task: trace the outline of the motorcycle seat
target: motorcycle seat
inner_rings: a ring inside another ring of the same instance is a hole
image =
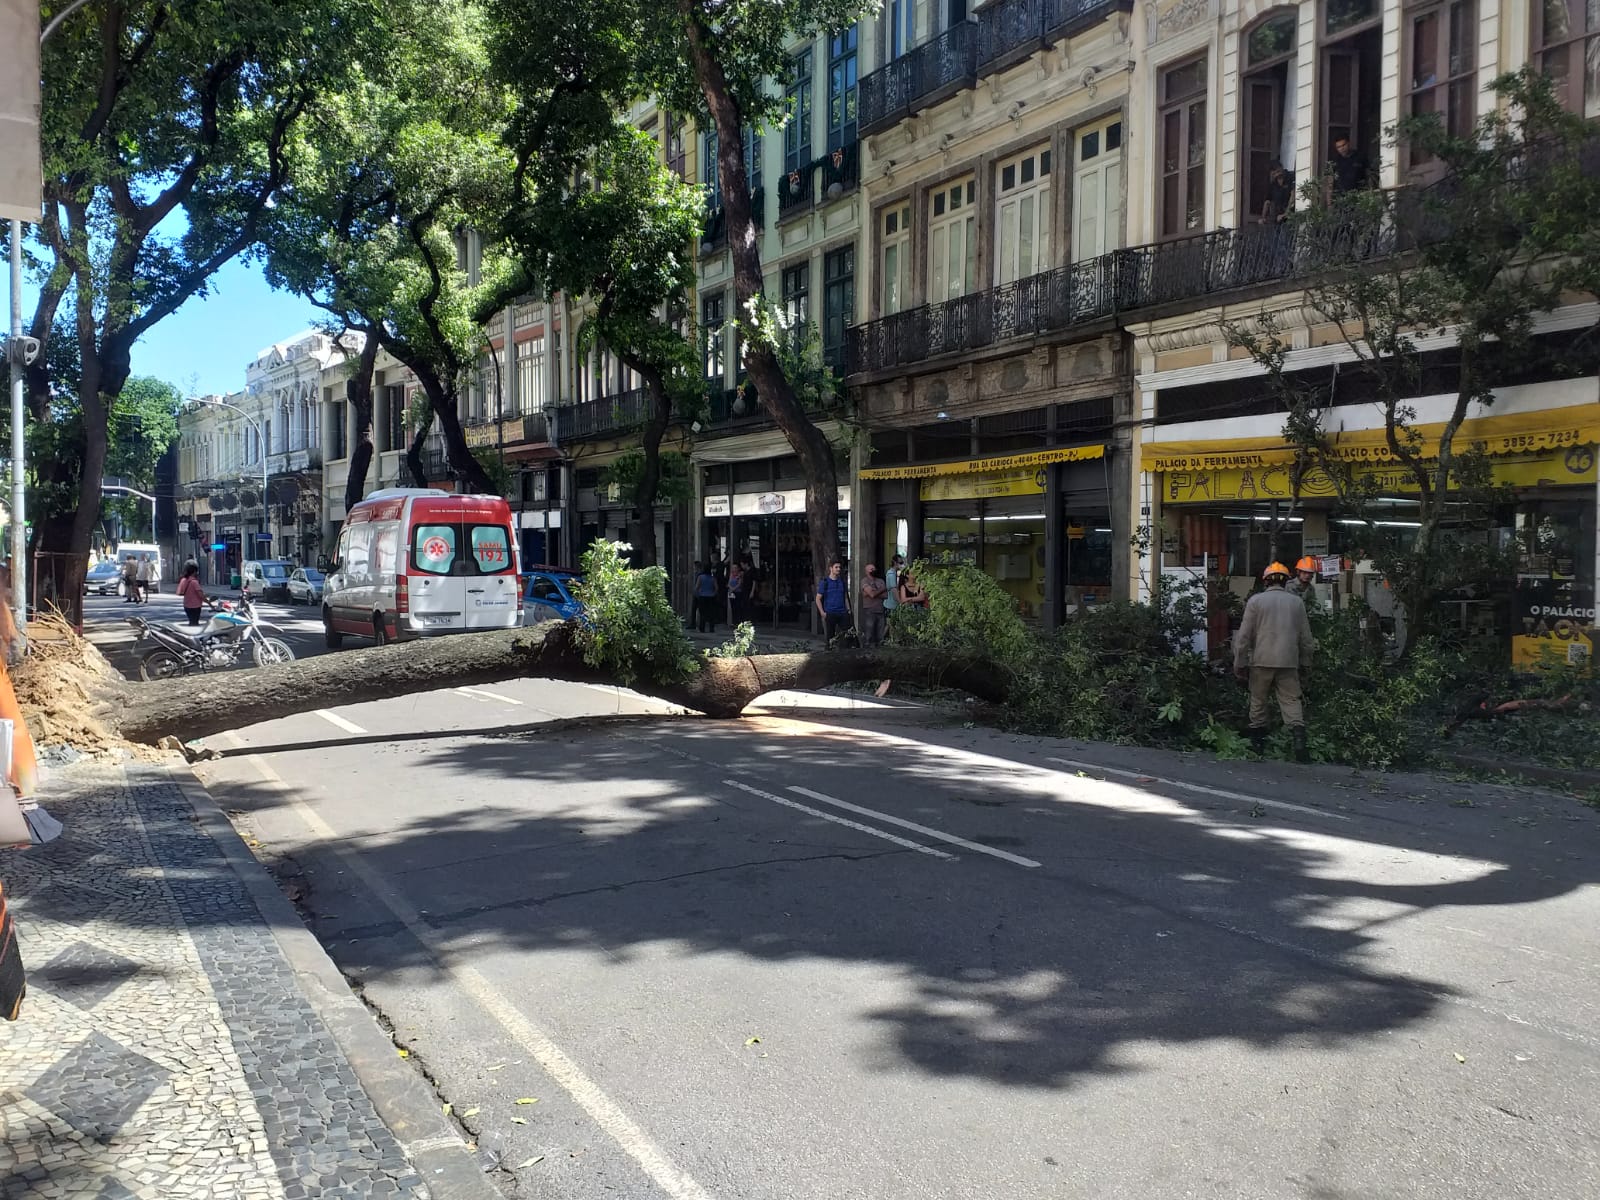
[[[188,632],[174,625],[164,623],[160,628],[163,633],[197,650],[201,647],[201,640],[192,635]]]

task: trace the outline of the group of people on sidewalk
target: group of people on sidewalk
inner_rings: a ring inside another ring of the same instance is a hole
[[[159,584],[158,572],[154,559],[147,555],[139,556],[129,555],[124,558],[121,570],[125,603],[148,603],[150,590]]]
[[[1246,602],[1242,624],[1233,641],[1235,675],[1249,687],[1249,718],[1248,735],[1258,753],[1262,751],[1269,733],[1268,699],[1275,695],[1297,762],[1311,761],[1305,724],[1302,677],[1310,671],[1316,644],[1310,625],[1307,606],[1318,569],[1317,559],[1306,555],[1297,562],[1292,583],[1288,567],[1274,561],[1263,572],[1264,587]]]
[[[880,576],[875,564],[866,564],[855,605],[852,601],[842,562],[834,561],[813,592],[812,601],[829,646],[840,644],[853,632],[863,647],[881,646],[886,638],[889,613],[899,606],[927,608],[928,597],[901,555],[894,555],[889,570]],[[693,593],[693,623],[697,633],[714,633],[725,603],[730,625],[748,619],[751,570],[738,562],[731,564],[724,583],[713,563],[698,564]]]

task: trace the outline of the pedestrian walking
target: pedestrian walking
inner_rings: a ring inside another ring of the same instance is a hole
[[[696,578],[694,593],[694,620],[697,633],[714,633],[716,625],[716,615],[717,581],[709,562],[701,564]]]
[[[138,571],[137,564],[133,556],[129,555],[124,558],[122,568],[122,578],[124,594],[124,603],[138,603]]]
[[[185,566],[183,575],[177,585],[176,592],[183,606],[190,626],[199,626],[201,613],[204,602],[204,593],[198,578],[198,564],[191,562]]]
[[[1249,736],[1258,754],[1263,750],[1268,733],[1268,697],[1275,694],[1284,725],[1290,732],[1296,762],[1309,762],[1302,693],[1302,674],[1310,671],[1315,644],[1304,602],[1284,589],[1290,573],[1283,564],[1274,562],[1263,571],[1264,588],[1247,601],[1242,624],[1234,641],[1234,667],[1236,676],[1249,685]]]
[[[887,623],[886,601],[888,594],[888,587],[884,580],[877,575],[875,565],[869,563],[865,567],[860,590],[861,635],[862,645],[869,648],[881,646],[883,642]]]
[[[823,621],[825,639],[831,648],[835,640],[852,627],[847,584],[842,575],[842,563],[836,560],[830,564],[827,577],[819,581],[815,594],[815,605]]]
[[[158,581],[155,560],[149,556],[142,556],[139,560],[137,571],[137,579],[141,603],[148,603],[151,590]]]

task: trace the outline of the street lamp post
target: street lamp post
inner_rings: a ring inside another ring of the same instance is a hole
[[[102,492],[117,492],[129,495],[148,501],[152,507],[151,517],[152,521],[151,544],[159,547],[159,537],[157,529],[157,498],[153,495],[128,486],[107,484],[102,482]]]
[[[269,473],[267,448],[261,426],[251,414],[241,407],[213,397],[197,397],[196,403],[207,406],[228,409],[242,416],[255,432],[261,456],[262,480],[261,500],[263,509],[263,529],[269,536],[268,558],[270,556],[270,508],[268,496],[268,487]]]

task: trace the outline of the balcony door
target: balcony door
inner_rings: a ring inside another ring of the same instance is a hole
[[[976,252],[975,202],[975,181],[970,178],[941,186],[929,196],[929,302],[936,303],[960,297],[973,290]]]
[[[1122,121],[1120,116],[1076,132],[1074,136],[1076,161],[1073,182],[1073,226],[1072,259],[1078,261],[1093,258],[1119,248],[1122,234]]]
[[[996,245],[995,284],[1004,284],[1045,271],[1050,265],[1051,191],[1050,187],[1051,151],[1046,147],[1040,147],[999,163],[996,168]]]

